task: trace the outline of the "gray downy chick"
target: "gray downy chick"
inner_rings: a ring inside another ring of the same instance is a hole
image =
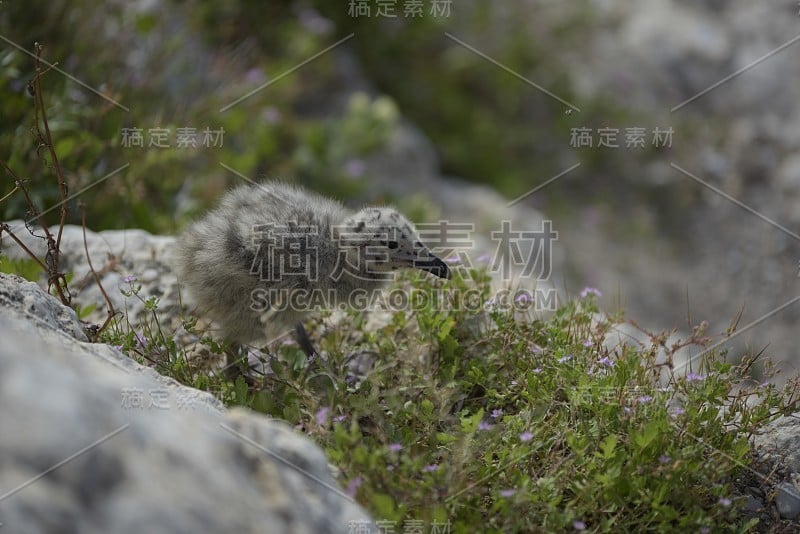
[[[349,211],[340,203],[294,185],[277,182],[241,186],[224,195],[218,207],[190,225],[178,240],[177,266],[180,279],[187,289],[199,312],[215,320],[227,340],[238,343],[252,343],[271,339],[300,324],[314,308],[311,303],[331,307],[347,302],[354,291],[369,292],[380,289],[391,279],[392,271],[402,268],[417,268],[442,278],[451,277],[447,265],[422,244],[412,224],[392,207],[369,207],[356,212]]]

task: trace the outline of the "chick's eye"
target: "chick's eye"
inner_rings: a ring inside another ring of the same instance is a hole
[[[394,249],[398,248],[399,245],[397,241],[388,241],[387,245],[389,249]]]

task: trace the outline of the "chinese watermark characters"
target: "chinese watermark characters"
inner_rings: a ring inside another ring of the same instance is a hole
[[[368,18],[372,17],[379,18],[422,18],[426,16],[435,17],[449,17],[452,9],[452,0],[348,0],[348,16],[355,18],[363,17]]]
[[[656,127],[649,131],[643,127],[630,127],[622,129],[607,127],[594,129],[586,127],[570,128],[570,147],[575,148],[619,148],[623,146],[628,149],[644,149],[648,144],[657,148],[671,148],[672,144],[674,131],[672,127],[664,128]]]
[[[165,148],[194,149],[199,147],[214,148],[222,148],[224,141],[224,128],[212,129],[207,127],[198,132],[198,128],[188,127],[176,128],[174,135],[170,128],[150,128],[146,130],[139,128],[121,128],[121,144],[123,148]]]

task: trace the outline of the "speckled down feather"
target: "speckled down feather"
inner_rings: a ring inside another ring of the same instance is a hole
[[[313,292],[332,297],[325,302],[328,307],[347,301],[347,296],[356,289],[370,291],[382,288],[394,269],[408,267],[418,268],[449,279],[448,267],[422,244],[413,226],[406,218],[391,207],[369,207],[356,212],[349,211],[339,202],[290,184],[278,182],[267,183],[241,186],[224,195],[218,207],[190,225],[178,239],[177,268],[180,280],[188,291],[188,302],[196,304],[198,313],[214,319],[226,339],[244,344],[264,340],[280,335],[305,318],[312,309],[278,302],[300,291]]]

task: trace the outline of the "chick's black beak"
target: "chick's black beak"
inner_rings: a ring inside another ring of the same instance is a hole
[[[413,263],[413,267],[430,273],[440,278],[449,279],[451,278],[451,273],[449,267],[442,260],[435,256],[431,256],[425,258],[415,259]]]

